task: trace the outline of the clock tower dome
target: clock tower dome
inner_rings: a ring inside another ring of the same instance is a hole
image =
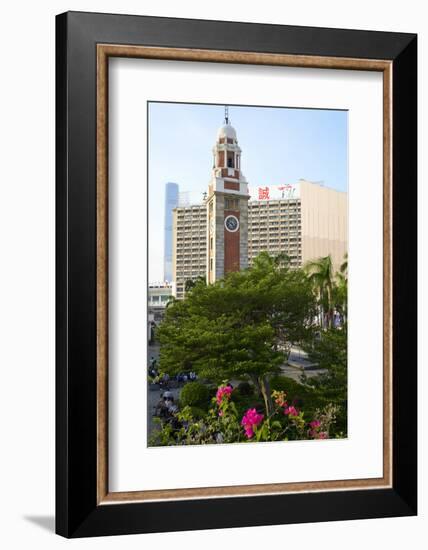
[[[215,144],[213,148],[213,168],[206,201],[207,215],[207,283],[213,283],[231,272],[238,271],[248,266],[248,184],[241,170],[241,150],[239,146],[235,129],[230,124],[227,107],[226,106],[224,123],[218,130]]]

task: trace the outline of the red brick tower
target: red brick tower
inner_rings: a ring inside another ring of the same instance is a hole
[[[235,130],[229,122],[228,110],[226,106],[224,123],[218,130],[215,144],[213,148],[213,168],[206,201],[207,211],[207,282],[212,283],[231,272],[246,268],[248,264],[248,184],[241,170],[241,150],[239,146]]]

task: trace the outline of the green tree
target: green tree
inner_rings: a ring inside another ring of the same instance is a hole
[[[342,323],[345,324],[347,323],[347,319],[348,281],[347,268],[348,270],[348,263],[347,254],[345,254],[344,260],[340,267],[340,271],[336,273],[336,281],[335,285],[333,289],[333,299],[335,308],[340,314],[342,319]]]
[[[320,314],[320,324],[323,328],[332,326],[333,316],[333,310],[334,304],[333,300],[334,284],[334,271],[331,257],[329,254],[328,256],[307,262],[305,266],[305,270],[311,282],[319,300]]]
[[[184,288],[186,293],[193,289],[196,285],[201,284],[205,285],[206,281],[205,277],[201,276],[196,277],[198,278],[192,279],[187,279],[185,282],[185,286]]]
[[[317,377],[309,378],[304,377],[303,381],[307,387],[313,388],[314,392],[313,396],[320,404],[325,405],[328,403],[332,403],[340,408],[337,425],[338,430],[346,433],[347,427],[347,335],[346,323],[338,328],[332,328],[321,331],[318,338],[311,343],[305,343],[304,348],[312,362],[317,363],[319,367],[325,372]]]
[[[320,369],[325,370],[325,374],[320,376],[319,381],[323,385],[340,389],[344,396],[346,395],[347,377],[347,331],[345,326],[340,328],[334,328],[321,332],[319,339],[315,339],[311,347],[305,346],[311,361],[318,364]]]
[[[340,272],[343,276],[347,277],[348,267],[348,253],[345,253],[343,261],[340,267]]]
[[[311,285],[302,269],[291,269],[288,261],[277,261],[266,253],[262,253],[254,261],[253,268],[229,274],[226,278],[211,285],[196,284],[183,301],[177,301],[170,305],[158,330],[160,345],[160,366],[162,371],[174,374],[184,370],[193,370],[203,377],[218,382],[228,379],[251,379],[263,397],[267,414],[271,414],[272,406],[269,376],[279,371],[292,345],[308,337],[315,308]]]

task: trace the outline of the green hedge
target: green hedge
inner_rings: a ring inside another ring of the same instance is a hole
[[[199,382],[195,381],[196,382],[190,382],[185,385],[181,391],[180,396],[180,402],[182,406],[199,407],[204,407],[208,405],[209,391],[207,387],[203,384]]]

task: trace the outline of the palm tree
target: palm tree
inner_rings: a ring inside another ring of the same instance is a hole
[[[347,324],[346,323],[347,319],[347,295],[348,273],[348,257],[347,252],[344,257],[344,260],[340,267],[339,272],[336,273],[336,277],[337,283],[335,291],[335,297],[336,307],[341,315],[343,323]]]
[[[308,278],[312,283],[314,289],[318,296],[321,310],[321,325],[324,326],[326,322],[328,328],[332,326],[334,305],[333,302],[334,276],[333,264],[330,255],[307,262],[305,268]]]
[[[347,279],[348,265],[348,253],[345,253],[343,262],[340,267],[340,274]]]

